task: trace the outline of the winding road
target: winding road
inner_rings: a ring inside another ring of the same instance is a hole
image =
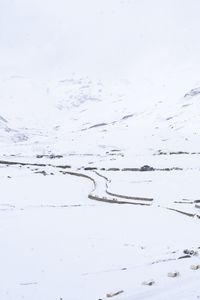
[[[152,198],[132,196],[125,195],[114,193],[109,191],[109,184],[111,181],[105,176],[100,173],[96,170],[86,170],[74,169],[67,165],[59,165],[44,163],[32,163],[28,162],[0,160],[0,165],[8,166],[10,165],[14,166],[35,167],[43,169],[35,173],[41,173],[44,175],[48,175],[44,170],[44,168],[49,167],[59,169],[59,172],[65,175],[67,174],[73,176],[81,177],[89,180],[93,183],[93,188],[89,194],[88,193],[88,198],[92,200],[104,202],[114,204],[127,204],[131,205],[152,206],[154,203],[154,199]],[[157,208],[158,207],[170,210],[185,215],[189,217],[195,217],[200,219],[200,215],[198,214],[189,212],[185,210],[179,209],[180,206],[165,207],[155,204]]]

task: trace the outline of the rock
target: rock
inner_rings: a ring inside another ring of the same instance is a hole
[[[64,169],[71,168],[71,166],[67,165],[60,165],[56,166],[56,168],[60,168]]]
[[[47,171],[42,170],[44,171],[39,171],[33,172],[37,174],[41,174],[45,176],[49,175],[45,172]]]
[[[155,284],[155,282],[152,278],[151,280],[142,282],[142,285],[151,286]]]
[[[120,169],[118,168],[113,168],[115,167],[111,168],[108,168],[107,171],[120,171]]]
[[[168,277],[173,278],[180,276],[180,273],[177,271],[173,272],[169,272],[167,275]]]
[[[191,265],[190,268],[192,270],[196,270],[200,269],[200,265],[198,264],[196,265]]]
[[[200,88],[197,88],[193,89],[188,92],[183,96],[185,97],[193,97],[200,94]]]
[[[111,298],[118,295],[123,293],[125,291],[121,290],[116,292],[106,294],[107,299],[108,298]]]
[[[178,257],[178,259],[180,259],[191,258],[191,255],[186,255]]]
[[[156,170],[152,167],[147,165],[145,165],[141,167],[140,170],[141,171],[152,171]]]
[[[122,171],[139,171],[141,169],[137,168],[122,168]]]
[[[198,251],[191,250],[187,249],[186,248],[183,252],[184,254],[192,256],[198,256]]]

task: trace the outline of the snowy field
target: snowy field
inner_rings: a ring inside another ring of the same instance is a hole
[[[105,203],[88,199],[88,195],[92,189],[92,183],[86,179],[60,173],[57,169],[51,167],[15,166],[1,167],[0,172],[1,179],[0,186],[2,196],[0,206],[1,219],[0,223],[1,239],[1,283],[0,294],[2,299],[68,299],[72,300],[85,299],[107,299],[106,294],[124,291],[115,298],[119,299],[177,299],[197,299],[199,295],[199,289],[200,271],[190,269],[200,264],[198,253],[200,246],[198,239],[198,232],[200,228],[200,223],[198,218],[187,216],[174,211],[167,210],[164,206],[172,206],[172,200],[181,200],[187,197],[191,200],[197,198],[195,193],[189,194],[187,188],[188,176],[187,172],[180,177],[176,173],[166,176],[152,172],[133,174],[112,173],[112,182],[108,188],[112,191],[123,194],[142,196],[154,196],[156,202],[149,206],[143,206],[127,204]],[[180,272],[176,279],[168,277],[168,272]],[[192,190],[197,190],[198,179],[197,174],[193,183]],[[151,287],[142,283],[151,281],[155,282]],[[47,176],[37,173],[45,170]],[[186,255],[187,250],[192,253]]]

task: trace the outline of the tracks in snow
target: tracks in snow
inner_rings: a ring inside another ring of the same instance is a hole
[[[90,171],[90,175],[83,173],[73,171],[62,171],[62,173],[85,178],[90,180],[93,184],[93,190],[89,193],[88,197],[89,199],[104,202],[115,204],[126,204],[137,205],[148,206],[152,205],[153,198],[150,198],[134,197],[130,196],[115,194],[109,192],[108,190],[108,186],[109,180],[104,176],[95,171],[93,172]]]

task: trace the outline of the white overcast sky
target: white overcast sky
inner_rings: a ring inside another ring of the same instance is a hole
[[[172,90],[181,83],[187,89],[198,84],[200,76],[200,44],[199,40],[200,22],[199,14],[200,10],[200,0],[55,0],[0,0],[0,41],[1,45],[0,66],[0,76],[19,76],[51,78],[58,78],[69,72],[73,73],[99,77],[110,80],[119,80],[123,79],[132,82],[140,88],[146,84],[155,86],[155,89],[168,84]]]

